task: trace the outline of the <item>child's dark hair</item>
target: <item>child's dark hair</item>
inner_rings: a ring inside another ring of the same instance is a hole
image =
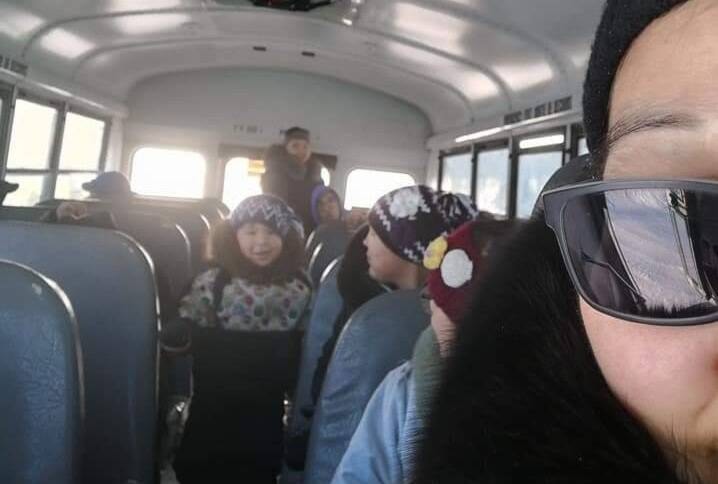
[[[301,273],[304,259],[304,243],[299,234],[291,229],[282,240],[282,251],[277,260],[267,267],[260,267],[252,262],[242,254],[236,235],[236,231],[228,221],[223,221],[213,228],[208,246],[208,258],[211,264],[221,267],[233,277],[238,277],[259,284],[268,284],[285,282]]]
[[[428,427],[418,447],[413,483],[501,483],[506,482],[583,483],[628,482],[676,483],[681,479],[643,423],[632,414],[612,392],[595,359],[579,312],[578,297],[566,272],[555,237],[542,220],[529,222],[514,239],[498,251],[477,291],[473,307],[459,325],[455,345],[433,406]]]

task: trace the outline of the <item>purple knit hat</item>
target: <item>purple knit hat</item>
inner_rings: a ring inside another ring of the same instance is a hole
[[[330,187],[320,184],[313,189],[311,199],[311,213],[314,220],[316,224],[320,224],[321,222],[318,209],[319,201],[325,194],[330,193],[334,196],[339,206],[340,212],[340,217],[342,217],[343,209],[341,199],[336,191]]]
[[[397,189],[385,195],[376,202],[369,214],[369,224],[389,249],[401,258],[416,264],[422,264],[425,252],[430,243],[440,236],[446,235],[477,216],[478,210],[470,198],[449,193],[438,192],[427,186],[419,185]]]
[[[229,219],[230,223],[235,230],[239,230],[241,226],[247,223],[257,222],[262,223],[270,227],[284,238],[291,231],[296,232],[302,240],[304,237],[304,229],[302,223],[291,207],[278,197],[268,194],[262,194],[249,197],[242,201],[231,213]]]

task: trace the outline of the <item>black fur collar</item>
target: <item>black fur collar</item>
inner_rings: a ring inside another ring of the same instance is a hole
[[[453,357],[449,361],[423,442],[417,449],[417,468],[414,483],[605,483],[614,482],[647,483],[672,483],[679,482],[654,441],[643,426],[625,410],[609,389],[592,354],[578,311],[576,294],[568,278],[552,232],[540,220],[529,224],[507,247],[487,274],[477,294],[474,308],[461,324]]]

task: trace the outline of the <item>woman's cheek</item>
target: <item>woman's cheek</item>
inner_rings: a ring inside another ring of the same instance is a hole
[[[582,300],[581,309],[585,327],[595,356],[604,376],[615,395],[651,429],[659,433],[659,437],[670,438],[674,435],[691,435],[708,412],[718,415],[718,325],[680,327],[654,326],[623,321],[596,311]]]

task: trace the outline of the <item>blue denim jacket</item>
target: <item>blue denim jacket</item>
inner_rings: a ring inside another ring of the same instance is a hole
[[[412,374],[412,362],[407,362],[389,373],[374,393],[365,410],[361,420],[335,473],[331,484],[377,483],[395,484],[405,482],[409,464],[407,444],[421,427],[420,420],[416,412],[416,398]]]

